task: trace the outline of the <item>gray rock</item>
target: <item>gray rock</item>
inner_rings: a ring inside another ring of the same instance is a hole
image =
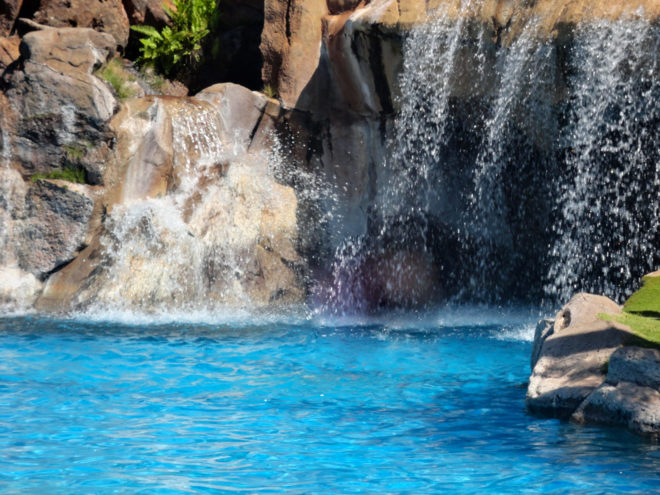
[[[614,385],[622,381],[635,383],[641,386],[652,388],[656,390],[660,390],[660,350],[635,347],[624,347],[615,351],[612,355],[609,362],[607,378],[607,382]]]
[[[546,319],[542,319],[536,326],[531,361],[531,370],[533,370],[540,356],[541,351],[544,341],[554,332],[554,320]]]
[[[55,269],[72,260],[84,242],[89,220],[91,218],[94,202],[86,187],[59,181],[40,180],[29,189],[25,201],[25,206],[19,238],[14,240],[19,268],[42,279]]]
[[[574,296],[556,317],[552,333],[542,341],[543,331],[537,332],[540,349],[529,383],[526,400],[527,408],[533,412],[564,418],[569,418],[587,396],[604,382],[606,365],[614,351],[633,336],[625,325],[599,320],[600,313],[617,314],[622,310],[614,302],[602,296],[581,293]]]
[[[7,138],[6,153],[11,156],[12,163],[25,175],[57,169],[68,164],[74,159],[88,170],[89,179],[97,182],[102,174],[101,165],[108,160],[108,148],[102,144],[112,140],[105,125],[114,112],[117,103],[112,93],[105,83],[92,75],[92,71],[101,64],[113,53],[115,44],[112,36],[89,29],[60,28],[29,32],[22,41],[20,48],[23,61],[23,69],[13,71],[5,77],[8,87],[6,94],[14,116],[4,116]]]
[[[572,417],[574,421],[581,423],[594,423],[626,426],[633,431],[644,434],[660,434],[660,392],[655,389],[626,381],[620,381],[615,385],[608,383],[602,385],[592,393],[579,407]]]

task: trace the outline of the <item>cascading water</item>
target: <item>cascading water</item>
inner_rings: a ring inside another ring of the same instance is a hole
[[[216,108],[203,102],[188,100],[162,100],[155,103],[156,115],[163,111],[166,118],[155,118],[159,122],[171,121],[172,142],[171,175],[165,178],[168,191],[159,194],[147,193],[154,187],[151,161],[132,161],[127,169],[128,182],[123,186],[123,201],[112,208],[104,222],[105,233],[101,239],[102,275],[95,278],[78,300],[94,302],[82,308],[94,314],[125,309],[150,312],[193,311],[211,311],[225,307],[257,307],[267,304],[275,293],[280,295],[290,289],[292,275],[279,259],[288,257],[294,261],[297,255],[291,242],[296,237],[296,200],[292,190],[276,182],[272,173],[278,159],[274,154],[248,153],[244,142],[238,139],[223,139],[222,124]]]
[[[387,160],[378,172],[376,198],[370,212],[370,232],[361,239],[348,239],[338,252],[334,266],[334,308],[340,312],[392,305],[429,304],[441,298],[460,301],[556,303],[565,301],[576,291],[589,290],[620,299],[636,285],[640,276],[656,267],[658,245],[660,137],[657,133],[660,111],[659,29],[636,12],[618,21],[596,21],[575,28],[571,34],[543,34],[543,19],[529,18],[515,35],[506,40],[475,18],[482,2],[464,0],[458,12],[441,11],[431,20],[412,29],[404,45],[404,66],[399,82],[401,93]]]
[[[556,237],[551,250],[546,291],[564,301],[576,290],[586,290],[620,298],[631,290],[643,274],[657,268],[660,239],[658,224],[660,217],[660,77],[660,31],[642,19],[611,23],[602,22],[582,27],[578,33],[573,52],[574,71],[569,78],[570,95],[566,111],[566,125],[563,130],[560,142],[565,164],[564,176],[557,179],[557,219],[553,227]]]

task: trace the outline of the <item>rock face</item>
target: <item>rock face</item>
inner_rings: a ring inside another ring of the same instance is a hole
[[[125,0],[123,4],[129,19],[131,25],[148,25],[160,28],[170,23],[169,17],[164,8],[165,6],[173,10],[174,6],[171,1],[164,2],[160,0]]]
[[[2,115],[7,124],[3,129],[7,136],[3,141],[4,156],[11,156],[12,164],[25,175],[57,169],[70,165],[81,165],[87,170],[89,182],[98,183],[108,159],[107,143],[110,139],[106,124],[114,112],[116,101],[110,89],[91,73],[114,52],[114,41],[111,36],[88,29],[61,28],[29,32],[23,39],[20,46],[24,66],[5,75],[7,87],[6,95],[11,105]]]
[[[645,349],[634,347],[625,347],[617,350],[611,357],[606,382],[596,389],[579,407],[571,418],[578,422],[623,425],[638,433],[656,435],[660,434],[660,351],[653,349]]]
[[[660,351],[625,346],[634,340],[634,335],[626,326],[601,320],[599,314],[617,314],[621,311],[620,307],[607,298],[588,294],[578,294],[558,313],[554,323],[546,321],[540,323],[536,333],[532,361],[533,370],[528,387],[526,405],[531,412],[582,422],[601,423],[623,425],[640,433],[660,433]]]
[[[17,172],[7,168],[0,173],[3,185],[0,191],[0,217],[3,222],[3,230],[0,234],[2,241],[3,254],[0,260],[0,266],[14,266],[43,280],[51,271],[73,259],[85,240],[94,204],[93,192],[86,186],[58,181],[40,180],[32,185],[25,184]]]
[[[10,35],[24,0],[0,0],[0,36],[5,36]]]
[[[19,49],[20,39],[18,38],[0,38],[0,73],[6,69],[10,65],[18,59],[20,55]]]
[[[104,181],[108,189],[103,202],[106,215],[96,237],[74,261],[49,279],[37,304],[39,309],[86,308],[130,308],[142,311],[158,311],[176,308],[206,310],[225,305],[259,307],[298,302],[304,297],[303,263],[297,252],[297,201],[293,190],[274,180],[267,136],[279,107],[274,101],[235,85],[220,85],[206,90],[195,98],[150,97],[128,101],[110,124],[117,135],[117,166],[105,174]]]
[[[59,28],[69,27],[92,28],[98,31],[110,34],[114,39],[113,47],[125,47],[129,37],[129,23],[127,15],[121,0],[88,1],[84,0],[40,0],[38,9],[34,15],[34,20],[41,24]]]

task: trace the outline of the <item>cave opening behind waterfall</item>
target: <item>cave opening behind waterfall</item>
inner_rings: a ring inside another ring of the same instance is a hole
[[[660,164],[660,27],[635,16],[615,22],[595,21],[554,37],[543,37],[533,19],[511,43],[494,43],[484,28],[440,16],[435,20],[414,28],[404,44],[404,68],[399,81],[401,94],[388,145],[388,159],[378,172],[376,192],[369,206],[367,234],[346,239],[335,253],[329,293],[324,296],[334,311],[359,311],[436,304],[440,301],[499,303],[563,303],[577,290],[599,293],[620,300],[632,292],[642,275],[656,268],[659,262]]]

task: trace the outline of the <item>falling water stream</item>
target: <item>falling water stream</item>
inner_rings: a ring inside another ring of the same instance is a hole
[[[371,215],[371,233],[365,238],[348,240],[339,250],[334,270],[339,311],[349,311],[355,300],[368,301],[374,285],[384,294],[393,286],[406,291],[406,297],[375,300],[376,305],[436,304],[429,286],[441,291],[441,300],[562,304],[577,291],[597,292],[620,300],[636,288],[641,275],[655,269],[658,262],[658,235],[660,152],[660,65],[659,60],[660,30],[636,12],[617,21],[598,21],[576,27],[571,39],[551,39],[541,33],[539,19],[530,18],[515,38],[494,46],[485,26],[468,20],[479,2],[465,1],[457,21],[440,12],[435,19],[413,29],[404,45],[404,68],[400,78],[401,94],[388,159],[379,172],[379,187]],[[387,282],[381,273],[364,267],[372,264],[389,266]],[[417,285],[411,288],[410,280],[417,278]]]

